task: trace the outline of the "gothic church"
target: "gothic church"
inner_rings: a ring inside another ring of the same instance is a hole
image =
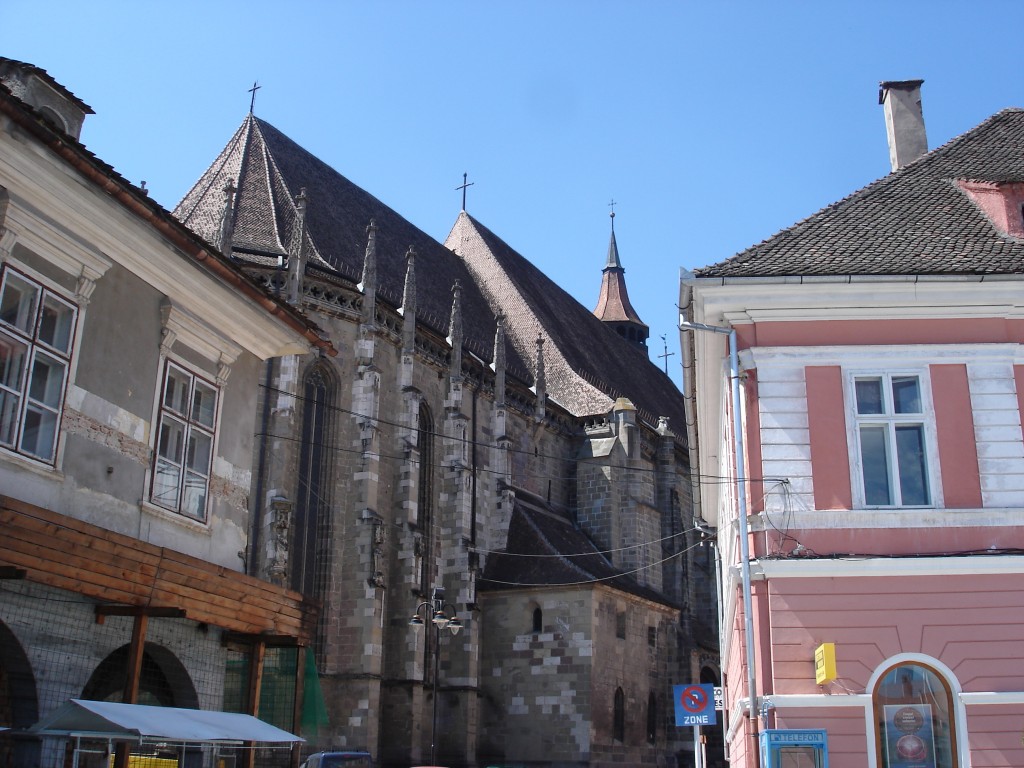
[[[313,354],[273,358],[262,373],[246,567],[249,573],[290,588],[318,606],[314,659],[327,715],[308,748],[366,748],[381,765],[669,765],[692,760],[692,733],[673,725],[672,685],[716,678],[713,566],[693,527],[683,397],[646,354],[647,328],[629,302],[613,229],[596,313],[583,307],[464,209],[442,245],[252,113],[173,213],[179,220],[323,329],[339,353],[335,358]]]

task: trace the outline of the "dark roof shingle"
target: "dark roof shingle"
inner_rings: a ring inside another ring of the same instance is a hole
[[[978,126],[898,170],[763,241],[719,263],[695,270],[695,277],[704,278],[866,275],[983,275],[1024,273],[1024,242],[1002,234],[957,185],[960,180],[1011,183],[1024,181],[1024,110],[1014,108],[1001,111]]]

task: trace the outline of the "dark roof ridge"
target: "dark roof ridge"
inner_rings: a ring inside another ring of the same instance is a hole
[[[908,188],[923,189],[942,180],[967,179],[990,182],[1003,181],[1024,181],[1022,170],[1010,176],[1001,173],[985,172],[956,173],[956,167],[947,167],[963,152],[965,157],[963,163],[979,164],[970,152],[972,143],[985,141],[1003,123],[1024,113],[1024,108],[1010,107],[993,114],[980,123],[902,167],[871,182],[724,260],[693,270],[696,277],[746,277],[772,275],[822,274],[821,270],[804,270],[798,265],[794,268],[782,263],[786,252],[798,247],[808,251],[830,248],[828,255],[833,256],[836,249],[851,251],[850,244],[837,236],[802,242],[805,233],[814,232],[815,227],[843,225],[852,232],[855,227],[868,225],[841,220],[833,220],[828,217],[846,215],[848,209],[861,205],[868,209],[862,219],[874,216],[876,220],[882,217],[876,208],[890,213],[894,204],[910,205],[909,200],[900,200]],[[885,267],[895,262],[890,258],[888,265],[858,263],[858,257],[848,256],[846,265],[830,268],[824,274],[899,274]],[[950,269],[940,269],[933,261],[929,265],[912,271],[923,274],[931,271],[949,273]],[[891,196],[872,206],[875,196],[886,196],[893,189]],[[897,254],[908,261],[913,261],[912,255]],[[833,257],[829,263],[839,261]]]

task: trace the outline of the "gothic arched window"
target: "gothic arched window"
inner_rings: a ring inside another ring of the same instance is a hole
[[[533,618],[532,629],[533,633],[538,633],[542,632],[543,622],[543,615],[541,607],[536,607],[533,612]]]
[[[331,409],[335,395],[334,379],[325,364],[313,365],[303,380],[302,420],[295,508],[295,543],[290,557],[292,587],[308,596],[321,599],[326,582],[330,550],[330,460],[328,447],[331,435]]]
[[[649,692],[647,710],[647,742],[654,745],[657,739],[657,698],[655,692]]]
[[[432,586],[433,541],[434,487],[434,424],[430,409],[424,402],[419,407],[417,434],[417,444],[419,452],[419,471],[417,501],[417,525],[423,535],[423,556],[421,561],[420,588],[427,595]]]
[[[875,724],[876,745],[879,768],[901,768],[908,765],[927,765],[936,768],[958,768],[957,751],[956,715],[951,685],[940,672],[926,663],[917,661],[903,661],[892,666],[880,675],[872,691],[872,708]]]
[[[621,687],[615,690],[614,699],[613,728],[613,740],[624,742],[625,722],[625,708],[624,693]]]

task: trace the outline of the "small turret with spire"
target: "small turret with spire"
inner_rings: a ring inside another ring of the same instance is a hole
[[[614,228],[614,209],[611,213],[611,235],[598,303],[594,313],[596,317],[612,327],[620,335],[646,352],[649,328],[639,317],[629,300],[623,269],[620,262]]]

